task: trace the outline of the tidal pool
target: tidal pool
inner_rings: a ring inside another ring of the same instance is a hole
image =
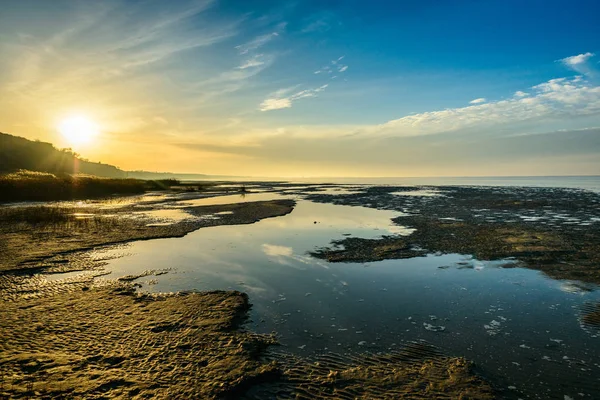
[[[194,290],[235,289],[247,292],[253,305],[249,327],[256,332],[277,332],[286,351],[307,355],[329,352],[388,351],[409,341],[424,340],[438,347],[446,354],[464,356],[477,364],[483,376],[504,390],[503,398],[563,399],[570,398],[600,398],[600,332],[582,327],[580,320],[582,306],[600,301],[600,295],[594,286],[580,290],[564,289],[581,287],[575,283],[548,279],[540,272],[517,267],[516,260],[479,261],[468,255],[450,254],[360,264],[330,263],[310,257],[308,252],[350,235],[371,239],[385,235],[408,235],[412,231],[389,221],[401,213],[366,208],[315,203],[300,199],[293,212],[283,217],[266,219],[251,225],[221,226],[200,229],[184,237],[135,242],[124,248],[105,251],[101,257],[108,260],[109,278],[140,274],[148,270],[172,268],[166,275],[141,277],[137,281],[145,291],[162,292]],[[194,205],[219,203],[241,199],[238,195],[194,201]],[[279,197],[273,193],[246,196],[248,201]]]

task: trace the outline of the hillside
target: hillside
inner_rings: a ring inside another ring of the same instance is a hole
[[[49,143],[29,140],[24,138],[3,133],[0,133],[0,173],[9,173],[24,169],[25,170],[44,172],[55,174],[73,174],[78,173],[110,178],[123,178],[127,176],[126,172],[112,165],[88,161],[80,158],[75,154],[69,150],[59,150]]]

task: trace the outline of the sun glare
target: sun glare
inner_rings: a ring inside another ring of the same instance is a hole
[[[99,127],[95,122],[86,117],[81,115],[77,115],[66,118],[60,122],[57,128],[62,135],[70,144],[75,146],[90,143],[99,132]]]

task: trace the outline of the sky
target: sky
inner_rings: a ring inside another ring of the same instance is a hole
[[[52,143],[61,148],[71,147],[87,159],[117,165],[122,169],[272,177],[311,177],[328,176],[377,177],[550,175],[600,175],[600,1],[512,0],[389,0],[252,1],[248,0],[105,0],[0,0],[0,131]],[[87,143],[75,143],[58,128],[74,116],[93,122],[100,132]]]

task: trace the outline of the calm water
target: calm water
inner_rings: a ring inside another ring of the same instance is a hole
[[[168,274],[140,278],[144,291],[163,292],[196,289],[237,289],[248,293],[253,304],[251,328],[259,332],[277,331],[286,350],[306,355],[327,351],[387,351],[410,341],[422,339],[440,347],[445,353],[470,358],[482,368],[482,372],[515,398],[600,398],[600,339],[597,332],[582,329],[578,320],[580,306],[587,302],[600,301],[599,291],[579,291],[576,285],[549,279],[539,272],[520,268],[501,268],[512,261],[482,262],[465,255],[454,254],[360,264],[333,264],[310,257],[307,252],[349,235],[370,238],[388,234],[409,234],[405,228],[391,225],[390,219],[400,214],[361,207],[338,206],[300,201],[293,212],[287,216],[267,219],[251,225],[204,228],[180,238],[135,242],[124,249],[108,251],[108,256],[120,257],[109,261],[110,278],[161,268],[173,268]],[[246,201],[279,197],[273,194],[247,195]]]
[[[382,185],[425,185],[440,186],[449,185],[468,186],[472,185],[477,186],[517,186],[540,187],[551,187],[584,189],[593,191],[600,192],[600,176],[563,176],[553,177],[550,176],[546,177],[433,177],[411,178],[307,178],[292,180],[297,182],[318,183],[330,182],[341,184],[359,184]]]

